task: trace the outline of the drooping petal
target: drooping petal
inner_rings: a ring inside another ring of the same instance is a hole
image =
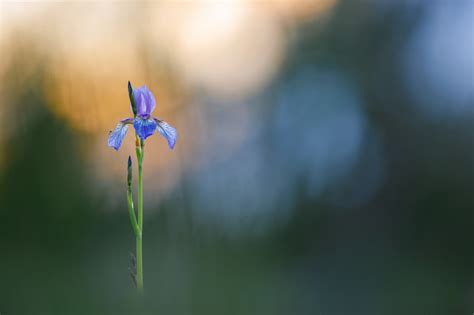
[[[128,126],[126,122],[122,121],[117,124],[117,125],[115,129],[111,132],[110,132],[108,140],[108,146],[112,147],[117,151],[118,151],[126,134],[128,130]]]
[[[150,116],[154,109],[156,104],[155,99],[152,93],[148,89],[146,86],[142,86],[133,90],[133,93],[135,100],[137,108],[137,116],[146,117]]]
[[[139,117],[138,117],[134,119],[134,123],[133,124],[137,134],[140,138],[144,140],[148,137],[152,135],[157,127],[157,123],[152,119],[143,119]]]
[[[162,120],[154,119],[157,123],[157,129],[158,131],[168,142],[170,149],[173,149],[175,145],[177,137],[177,132],[175,128],[170,125],[166,122]]]

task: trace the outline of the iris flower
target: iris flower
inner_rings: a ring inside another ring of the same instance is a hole
[[[127,118],[120,121],[114,130],[110,132],[108,140],[108,145],[118,151],[128,130],[128,125],[133,124],[136,132],[136,154],[138,165],[137,212],[135,209],[133,201],[132,178],[132,161],[130,155],[128,159],[127,170],[127,197],[128,207],[131,223],[136,239],[136,255],[133,259],[131,275],[139,291],[143,289],[143,261],[142,248],[143,226],[143,182],[142,169],[145,145],[145,140],[157,131],[166,139],[170,148],[173,149],[176,141],[177,134],[174,128],[164,121],[151,116],[152,113],[155,108],[155,98],[145,85],[134,90],[128,81],[128,87],[129,97],[133,114],[133,118]]]
[[[113,131],[109,134],[108,145],[118,151],[128,130],[128,125],[133,124],[137,135],[143,141],[157,131],[167,140],[170,149],[173,149],[176,141],[177,136],[176,129],[164,121],[151,116],[156,106],[155,99],[153,95],[146,86],[133,89],[129,81],[128,86],[131,103],[131,108],[135,118],[128,118],[121,120]]]

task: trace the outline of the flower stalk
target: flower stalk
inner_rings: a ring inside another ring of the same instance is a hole
[[[136,277],[137,283],[137,288],[141,290],[143,287],[143,263],[142,250],[143,216],[143,186],[142,169],[144,153],[144,142],[136,137],[139,143],[139,147],[137,147],[136,151],[138,163],[138,229],[139,233],[136,236],[136,245],[137,273]]]

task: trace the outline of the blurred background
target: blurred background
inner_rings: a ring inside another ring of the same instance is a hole
[[[0,2],[0,314],[315,314],[334,315],[423,314],[438,315],[471,314],[474,310],[474,1],[370,0],[228,0],[169,0],[152,2],[58,2],[54,1]],[[165,140],[157,135],[147,140],[144,169],[145,205],[144,246],[145,296],[137,297],[128,272],[135,243],[126,206],[126,160],[135,150],[131,131],[119,152],[107,147],[107,135],[119,120],[131,116],[127,88],[128,79],[136,87],[146,84],[158,100],[155,114],[177,128],[179,136],[175,150],[169,151]]]

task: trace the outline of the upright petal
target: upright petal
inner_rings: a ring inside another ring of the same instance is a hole
[[[134,127],[138,136],[142,139],[144,140],[148,137],[152,135],[157,127],[157,123],[152,119],[143,119],[139,117],[138,117],[134,119]]]
[[[145,85],[141,87],[133,90],[133,93],[135,100],[137,108],[137,115],[142,117],[146,117],[150,115],[153,111],[155,107],[155,99],[152,93],[148,89]]]
[[[112,147],[117,151],[118,151],[126,134],[128,130],[128,126],[125,122],[120,122],[112,132],[110,132],[108,140],[108,146]]]
[[[157,129],[158,131],[168,142],[170,149],[173,149],[175,145],[177,137],[177,133],[176,129],[164,121],[162,120],[154,119],[157,123],[158,127]]]

